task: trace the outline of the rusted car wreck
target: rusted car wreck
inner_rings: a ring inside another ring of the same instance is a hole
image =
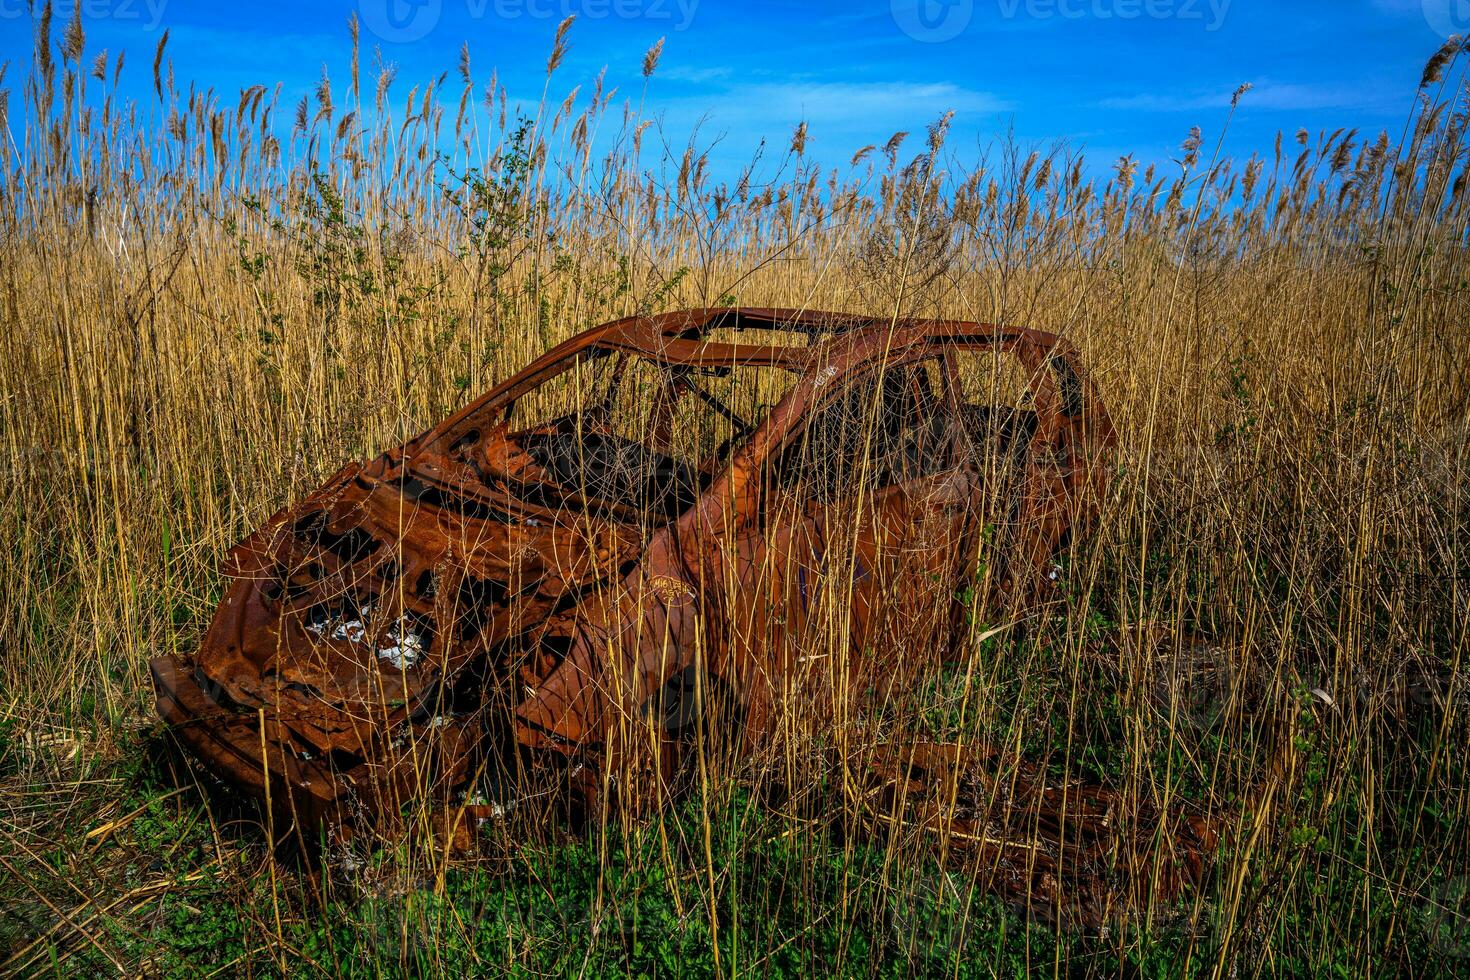
[[[961,592],[977,587],[1015,607],[1045,591],[1055,554],[1094,522],[1114,433],[1097,393],[1067,341],[1046,333],[966,322],[902,320],[789,310],[716,308],[619,320],[570,339],[427,433],[367,463],[352,463],[230,551],[231,585],[195,655],[153,661],[160,711],[186,746],[224,779],[271,801],[276,817],[300,828],[378,820],[421,798],[475,821],[509,806],[534,783],[575,807],[598,807],[627,787],[626,760],[642,745],[657,782],[675,782],[693,745],[718,733],[737,754],[755,752],[785,714],[833,715],[833,695],[882,699],[936,658],[964,654]],[[1103,790],[1063,792],[1038,777],[1030,792],[1013,786],[996,806],[943,814],[936,799],[973,776],[985,754],[950,746],[881,744],[863,762],[866,806],[945,826],[948,841],[995,848],[998,865],[1013,860],[994,828],[1051,807],[1045,826],[1076,827],[1066,848],[1033,849],[1001,885],[1025,894],[1056,893],[1058,877],[1084,878],[1113,803]],[[1182,878],[1197,873],[1204,825],[1183,820]],[[1002,374],[1020,378],[1019,391],[1003,392]]]

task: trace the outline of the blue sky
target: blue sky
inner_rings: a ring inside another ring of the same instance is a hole
[[[56,5],[57,35],[76,3],[81,3],[89,51],[127,49],[124,88],[151,97],[150,61],[161,30],[170,29],[169,51],[178,81],[217,89],[228,103],[242,85],[283,82],[285,107],[315,86],[324,63],[340,87],[346,77],[348,14],[359,11],[365,51],[376,45],[399,67],[396,94],[456,67],[461,42],[469,41],[475,78],[483,85],[493,66],[514,97],[538,100],[552,34],[565,13],[578,13],[569,54],[552,85],[554,95],[590,82],[605,65],[610,83],[638,99],[641,55],[662,36],[667,45],[644,104],[676,141],[698,124],[724,167],[749,158],[763,135],[783,151],[797,121],[809,122],[809,153],[831,165],[843,164],[854,150],[903,128],[917,132],[947,109],[956,111],[950,147],[963,155],[1013,130],[1026,142],[1069,141],[1101,168],[1126,151],[1146,162],[1167,160],[1196,123],[1212,138],[1226,118],[1230,92],[1245,81],[1254,84],[1231,126],[1226,152],[1269,151],[1277,130],[1355,128],[1399,134],[1424,62],[1448,32],[1470,25],[1470,0],[885,0],[841,3],[708,0],[369,0],[215,3],[192,0],[67,0]],[[0,59],[14,62],[3,84],[14,89],[32,54],[29,0],[0,0]]]

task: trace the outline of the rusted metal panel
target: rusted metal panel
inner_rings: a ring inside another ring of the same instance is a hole
[[[429,432],[367,463],[347,465],[306,499],[281,511],[229,553],[230,587],[196,656],[153,661],[160,710],[188,746],[224,778],[262,796],[268,787],[297,826],[385,817],[410,797],[473,806],[480,786],[554,772],[568,795],[590,806],[600,801],[632,719],[668,729],[661,777],[676,772],[688,698],[721,696],[740,745],[752,750],[768,736],[779,708],[812,680],[801,653],[838,635],[848,650],[823,683],[845,683],[865,672],[891,687],[911,682],[923,659],[902,653],[918,642],[942,648],[956,635],[955,588],[973,580],[984,550],[993,591],[1021,604],[1038,597],[1059,546],[1092,526],[1115,438],[1109,419],[1071,344],[1049,333],[964,322],[883,319],[808,311],[710,308],[613,322],[563,343]],[[1024,407],[963,403],[955,377],[958,350],[1015,357],[1029,381]],[[778,400],[764,405],[763,390],[736,390],[730,372],[749,368],[785,373]],[[723,385],[763,413],[748,419],[709,388]],[[791,344],[739,344],[740,331],[785,332]],[[671,448],[692,431],[729,428],[679,456]],[[516,411],[539,397],[558,412],[528,423]],[[632,396],[646,415],[617,419],[614,405]],[[891,764],[874,762],[867,778],[894,778]],[[654,380],[643,389],[626,380],[640,370]],[[875,654],[880,635],[906,639]],[[967,816],[954,833],[976,833]]]

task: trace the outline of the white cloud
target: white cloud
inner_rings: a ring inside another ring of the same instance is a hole
[[[968,117],[1011,111],[1015,105],[990,93],[946,83],[793,81],[745,83],[718,93],[660,101],[668,123],[676,124],[702,117],[713,128],[738,132],[754,128],[766,135],[781,134],[784,128],[806,120],[814,138],[856,130],[869,134],[889,124],[918,129],[949,109]]]
[[[882,142],[899,129],[922,135],[926,126],[953,109],[956,135],[994,125],[994,115],[1013,111],[1014,104],[994,94],[945,82],[847,82],[795,79],[739,82],[667,99],[650,99],[647,112],[660,122],[660,130],[671,143],[681,143],[697,129],[700,143],[714,147],[713,160],[732,174],[749,161],[761,142],[782,153],[793,129],[800,122],[807,122],[812,155],[829,165],[840,165],[858,146]]]
[[[658,80],[669,80],[700,84],[722,81],[730,77],[733,70],[724,66],[711,66],[697,67],[682,65],[671,65],[666,67],[660,66],[655,73]]]
[[[764,109],[805,114],[812,119],[861,121],[890,116],[909,116],[919,107],[970,113],[1004,112],[1014,108],[1012,104],[989,93],[965,88],[947,82],[931,83],[883,82],[859,83],[836,82],[818,83],[786,82],[757,85],[747,90],[754,101],[763,104]]]
[[[1299,111],[1342,108],[1361,109],[1378,109],[1387,107],[1387,101],[1381,89],[1356,88],[1272,83],[1260,83],[1242,97],[1241,108],[1271,111]],[[1188,94],[1164,94],[1148,93],[1103,99],[1097,104],[1102,109],[1155,112],[1178,112],[1229,108],[1232,89]]]

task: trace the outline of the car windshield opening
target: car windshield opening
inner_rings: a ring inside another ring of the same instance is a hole
[[[509,408],[508,438],[534,461],[564,503],[623,515],[626,519],[657,524],[672,521],[690,507],[795,381],[795,375],[781,368],[738,366],[695,366],[668,362],[630,352],[591,347],[533,389],[520,395]]]

